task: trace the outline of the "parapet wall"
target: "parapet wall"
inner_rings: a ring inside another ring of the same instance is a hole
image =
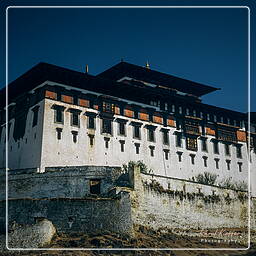
[[[13,221],[23,224],[31,224],[35,223],[37,219],[45,218],[52,221],[58,232],[102,232],[109,231],[121,233],[130,233],[132,229],[130,198],[129,192],[121,192],[114,198],[90,198],[78,199],[74,198],[70,199],[66,198],[38,199],[19,199],[9,200],[8,207],[8,212],[9,226],[10,228]],[[0,201],[0,212],[5,214],[5,201]],[[5,217],[1,214],[0,219],[0,225],[3,231],[5,221]]]
[[[44,173],[39,173],[30,169],[19,171],[9,171],[8,178],[8,198],[12,199],[33,198],[65,198],[63,197],[72,198],[81,198],[90,194],[89,181],[91,179],[101,179],[101,194],[107,194],[108,190],[112,187],[115,180],[120,174],[120,168],[115,167],[101,166],[98,167],[94,166],[75,166],[73,167],[48,167]],[[5,174],[3,171],[0,175],[0,188],[0,200],[5,199]]]
[[[136,167],[134,173],[134,188],[132,204],[133,207],[132,212],[133,220],[135,224],[143,225],[155,229],[163,228],[194,229],[227,228],[248,228],[248,198],[247,193],[241,191],[237,191],[210,186],[200,184],[171,178],[161,177],[154,175],[140,173]]]

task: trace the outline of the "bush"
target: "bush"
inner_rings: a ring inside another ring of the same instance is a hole
[[[216,181],[217,177],[217,175],[215,174],[213,174],[209,172],[205,172],[202,174],[198,174],[195,178],[195,180],[199,183],[207,185],[214,185]]]
[[[247,191],[248,189],[248,184],[246,182],[242,181],[236,182],[232,182],[232,177],[230,177],[226,179],[219,183],[218,185],[224,188],[230,189],[243,191]]]
[[[128,172],[133,169],[135,165],[136,165],[140,167],[140,171],[143,173],[153,173],[153,170],[148,168],[142,161],[136,161],[138,162],[133,161],[129,161],[128,164],[123,164],[122,167],[123,172],[127,173]]]

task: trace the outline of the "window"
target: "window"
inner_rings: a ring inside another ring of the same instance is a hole
[[[102,111],[105,112],[110,113],[114,113],[115,107],[115,105],[111,103],[105,102],[103,102],[102,107]]]
[[[152,157],[154,156],[154,152],[155,146],[149,146],[151,158]]]
[[[182,114],[182,107],[179,107],[179,114]]]
[[[225,152],[226,155],[230,156],[230,145],[228,144],[224,144]]]
[[[94,135],[92,134],[88,134],[89,139],[90,143],[90,146],[93,146],[94,142]]]
[[[217,136],[219,140],[232,142],[236,142],[237,138],[236,140],[236,135],[235,131],[231,130],[218,129],[217,132]]]
[[[193,110],[193,116],[196,117],[196,110]]]
[[[183,161],[182,160],[182,156],[183,152],[177,151],[178,159],[179,162]]]
[[[134,126],[133,131],[133,137],[139,139],[140,139],[140,127],[138,126]]]
[[[38,121],[38,116],[39,106],[35,106],[32,110],[33,112],[33,116],[32,127],[36,126]]]
[[[119,122],[119,134],[121,135],[125,135],[125,123],[121,122]]]
[[[88,128],[91,129],[95,129],[95,117],[92,116],[88,116]]]
[[[188,150],[198,151],[196,150],[198,149],[197,142],[197,137],[186,137],[186,145]]]
[[[58,123],[64,123],[64,119],[63,110],[59,108],[55,109],[55,122]]]
[[[215,160],[216,169],[219,169],[219,160],[221,160],[217,158],[213,159]]]
[[[227,170],[230,170],[230,166],[231,160],[226,160],[227,168]]]
[[[214,154],[219,154],[219,146],[218,141],[212,141],[213,143],[213,150]]]
[[[207,120],[210,121],[210,114],[207,114]]]
[[[73,136],[73,142],[76,143],[77,142],[77,138],[78,132],[76,131],[71,131],[71,132]]]
[[[155,137],[154,130],[150,129],[148,129],[148,139],[150,142],[154,142],[155,141]]]
[[[96,194],[96,195],[101,193],[101,180],[97,179],[91,179],[89,183],[90,187],[90,193],[92,194]]]
[[[79,113],[75,112],[72,112],[71,115],[71,125],[74,126],[79,126]]]
[[[176,133],[176,146],[178,147],[182,147],[182,135],[179,131],[179,133]]]
[[[190,154],[191,160],[191,164],[194,165],[195,163],[195,154]]]
[[[208,157],[206,156],[201,157],[203,158],[204,163],[204,167],[207,167],[207,161]]]
[[[62,129],[63,128],[56,128],[57,135],[57,139],[60,140],[61,139]]]
[[[207,145],[207,138],[205,138],[201,137],[201,141],[202,151],[207,152],[208,152]]]
[[[237,158],[242,158],[242,149],[241,151],[242,145],[236,145],[236,152]]]
[[[238,166],[239,172],[242,172],[242,162],[238,162]]]
[[[136,153],[136,154],[140,154],[139,153],[140,144],[138,143],[133,144],[135,145]]]
[[[174,114],[175,110],[175,105],[172,105],[172,111]]]
[[[124,152],[124,148],[125,142],[124,140],[119,140],[121,147],[121,152]]]
[[[104,137],[105,144],[105,148],[109,148],[109,144],[110,138],[106,137]]]
[[[169,145],[169,139],[168,130],[164,129],[161,129],[162,132],[163,144],[168,145]]]
[[[168,160],[169,156],[169,150],[167,149],[163,149],[164,154],[165,158],[165,160]]]
[[[186,110],[186,114],[188,117],[190,113],[188,107]]]
[[[189,134],[199,135],[200,133],[199,123],[195,121],[187,120],[185,122],[185,131],[188,135]]]
[[[102,119],[102,133],[112,134],[112,120],[108,119]]]
[[[217,123],[217,118],[215,114],[213,117],[215,123],[216,121]]]

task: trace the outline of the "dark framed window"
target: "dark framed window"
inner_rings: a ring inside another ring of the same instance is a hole
[[[155,146],[149,146],[150,152],[151,157],[154,157],[154,154]]]
[[[39,106],[37,106],[32,109],[33,113],[33,116],[32,127],[36,126],[38,122],[38,118]]]
[[[191,162],[192,165],[196,164],[195,163],[195,154],[190,154]]]
[[[91,129],[95,129],[95,117],[93,116],[88,116],[88,128]]]
[[[213,145],[213,150],[214,154],[219,154],[219,145],[218,141],[212,141]]]
[[[190,150],[197,151],[198,149],[197,141],[197,137],[188,137],[190,136],[186,137],[186,146],[188,150]]]
[[[237,158],[242,158],[242,145],[236,145],[236,152]]]
[[[239,172],[242,172],[242,162],[238,162],[238,168]]]
[[[94,137],[96,137],[92,134],[88,134],[90,145],[91,146],[95,145],[94,144]]]
[[[217,138],[220,140],[225,141],[236,142],[237,138],[236,137],[236,132],[232,130],[228,130],[222,129],[218,128],[220,129],[217,129]]]
[[[125,131],[125,123],[123,122],[119,122],[119,135],[125,135],[126,134]]]
[[[183,152],[177,151],[178,159],[179,162],[183,161],[182,160],[182,156]]]
[[[140,154],[139,153],[140,144],[138,143],[134,143],[136,152],[136,154]]]
[[[207,167],[207,163],[208,157],[206,156],[201,157],[203,158],[204,163],[204,167]]]
[[[164,129],[160,130],[162,131],[163,144],[168,145],[169,145],[169,135],[168,130]]]
[[[150,142],[154,142],[155,140],[155,134],[154,130],[150,129],[148,129],[148,139]]]
[[[225,142],[224,147],[225,151],[225,155],[231,156],[230,155],[230,144],[226,144]]]
[[[230,166],[231,160],[226,160],[227,168],[227,170],[230,170]]]
[[[216,158],[215,159],[214,158],[215,162],[216,169],[219,169],[219,163],[220,159]]]
[[[110,138],[106,137],[104,137],[105,144],[105,148],[109,148],[109,144]]]
[[[202,151],[207,152],[208,152],[207,143],[207,138],[201,138],[201,143]]]
[[[119,140],[121,148],[121,152],[124,152],[124,148],[125,142],[124,140]]]
[[[138,126],[133,126],[133,137],[139,139],[140,139],[140,127]]]
[[[110,119],[102,119],[102,133],[111,134],[112,134],[112,120]]]
[[[56,109],[55,110],[55,122],[58,123],[64,123],[64,113],[62,109],[58,108]]]
[[[72,113],[71,114],[71,125],[74,126],[79,126],[79,113],[74,112]]]
[[[90,189],[90,193],[92,194],[96,194],[97,195],[101,193],[101,180],[99,179],[91,179],[89,182]]]
[[[56,128],[57,135],[57,139],[60,140],[61,140],[61,138],[62,130],[64,129],[60,128]]]
[[[180,133],[176,133],[176,146],[178,147],[182,147],[182,134]]]
[[[168,160],[169,158],[169,150],[167,149],[163,149],[164,154],[165,158],[165,160]]]
[[[113,114],[115,110],[115,105],[112,103],[107,102],[103,102],[102,105],[102,110],[103,112],[112,113]]]
[[[78,132],[76,131],[71,131],[73,138],[73,142],[76,143],[77,141]]]

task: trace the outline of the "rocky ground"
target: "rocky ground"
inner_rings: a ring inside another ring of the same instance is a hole
[[[250,250],[231,250],[221,251],[213,250],[209,251],[205,250],[174,250],[158,251],[139,250],[133,251],[128,248],[187,248],[200,248],[204,249],[209,248],[246,248],[245,241],[243,235],[244,231],[240,230],[228,230],[240,238],[235,242],[229,242],[228,238],[222,234],[218,235],[214,230],[209,231],[207,241],[201,239],[206,239],[205,234],[200,233],[201,237],[191,236],[191,230],[189,234],[170,231],[155,231],[147,229],[143,227],[138,227],[133,237],[110,233],[89,235],[90,234],[80,234],[76,233],[67,235],[63,234],[56,235],[48,246],[53,251],[8,251],[4,250],[0,251],[0,256],[14,256],[18,255],[22,256],[26,255],[30,256],[34,255],[37,256],[64,255],[68,256],[75,255],[81,256],[92,255],[159,255],[182,256],[215,256],[219,255],[226,256],[251,256],[256,255],[255,231],[252,234],[253,242]],[[87,248],[96,249],[87,251],[83,250],[73,250],[63,251],[55,250],[55,248]],[[97,250],[97,248],[107,248],[113,250]],[[128,250],[126,251],[119,250],[115,248],[125,248]],[[224,239],[220,239],[220,235],[222,235]]]

